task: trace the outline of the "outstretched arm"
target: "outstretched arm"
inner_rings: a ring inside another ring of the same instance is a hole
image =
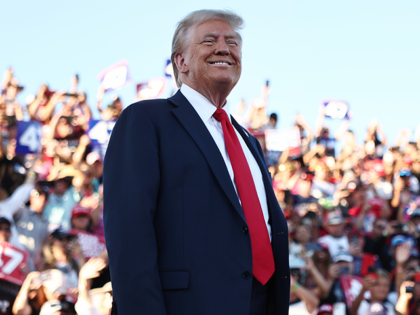
[[[134,309],[139,314],[166,314],[157,261],[157,247],[155,231],[153,223],[157,205],[160,177],[158,139],[152,122],[149,117],[147,105],[137,104],[126,108],[119,118],[113,130],[107,151],[104,164],[104,225],[113,289],[114,302],[119,314],[132,314]]]

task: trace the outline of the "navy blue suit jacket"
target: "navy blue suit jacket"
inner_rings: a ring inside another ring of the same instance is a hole
[[[197,113],[180,91],[169,99],[144,101],[133,104],[123,111],[114,128],[106,154],[104,174],[104,221],[106,242],[109,256],[114,302],[119,315],[155,314],[194,315],[249,315],[252,284],[252,262],[251,243],[245,218],[224,161],[211,135]],[[273,276],[273,297],[272,314],[288,315],[290,281],[289,277],[287,224],[273,192],[270,176],[258,141],[232,119],[232,123],[242,136],[261,169],[267,197],[272,235],[272,245],[276,270]]]

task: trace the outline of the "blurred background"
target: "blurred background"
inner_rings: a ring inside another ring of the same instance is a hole
[[[204,8],[217,8],[232,9],[244,18],[246,25],[242,33],[244,39],[243,54],[243,72],[240,81],[229,97],[230,107],[235,106],[243,97],[248,106],[253,99],[260,97],[262,85],[269,79],[271,91],[268,102],[268,111],[279,114],[279,128],[290,127],[296,114],[303,113],[309,125],[314,125],[320,103],[331,98],[348,102],[353,115],[351,125],[359,142],[363,139],[369,121],[374,117],[381,124],[390,142],[396,142],[399,130],[408,128],[414,131],[418,124],[417,111],[420,105],[420,41],[416,40],[420,26],[420,3],[416,1],[353,0],[349,1],[219,1],[206,2],[194,1],[162,1],[136,2],[123,1],[2,1],[0,5],[3,13],[0,23],[3,47],[0,54],[0,69],[14,68],[16,76],[26,88],[18,97],[22,105],[27,94],[35,94],[42,83],[48,83],[52,91],[69,89],[71,77],[77,73],[80,77],[80,90],[87,92],[89,104],[94,104],[99,83],[96,75],[112,64],[126,58],[133,82],[117,91],[125,107],[135,101],[136,83],[146,82],[150,79],[164,76],[164,68],[171,53],[171,40],[176,24],[187,12]],[[111,93],[106,93],[104,100],[105,105],[111,102]],[[95,107],[91,105],[94,117],[100,117]],[[332,130],[339,125],[329,122]]]

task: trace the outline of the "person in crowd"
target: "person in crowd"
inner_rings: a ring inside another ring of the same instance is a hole
[[[54,315],[59,314],[72,315],[76,314],[74,310],[74,300],[77,287],[72,286],[66,274],[59,270],[55,269],[52,269],[41,272],[37,271],[29,273],[22,285],[13,306],[13,315],[32,315],[37,314]]]
[[[37,265],[41,262],[41,257],[42,249],[46,242],[49,234],[48,229],[49,223],[43,216],[44,209],[49,199],[49,192],[47,187],[37,185],[31,192],[29,200],[29,207],[22,207],[14,215],[16,227],[19,237],[19,241],[29,253],[35,267],[38,271]]]
[[[380,124],[374,119],[369,123],[367,130],[365,138],[365,147],[368,147],[368,152],[372,155],[374,154],[377,158],[382,158],[384,153],[384,148],[387,142],[387,139],[383,130]]]
[[[349,248],[349,244],[347,236],[344,233],[345,221],[339,208],[336,208],[327,212],[325,216],[325,228],[328,233],[317,240],[321,245],[325,245],[328,249],[330,254],[332,257],[336,256],[340,252],[348,252]]]
[[[85,264],[85,258],[80,245],[76,237],[68,233],[60,227],[51,233],[47,244],[44,246],[43,251],[44,260],[45,264],[42,270],[57,269],[63,272],[68,279],[69,286],[73,287],[77,287],[79,270]]]
[[[292,315],[306,314],[308,315],[315,311],[319,304],[319,299],[316,295],[299,283],[301,276],[301,265],[295,263],[296,260],[291,259],[290,264],[291,274],[290,291],[289,314]]]
[[[110,281],[101,288],[94,289],[90,289],[92,280],[91,279],[98,277],[101,271],[105,268],[106,264],[102,258],[90,258],[81,269],[79,275],[79,289],[77,302],[75,306],[78,315],[108,315],[112,306],[112,287]]]
[[[72,178],[76,175],[76,171],[73,166],[69,165],[63,167],[54,173],[51,169],[48,180],[52,182],[53,186],[53,193],[50,194],[49,201],[43,212],[44,216],[52,226],[56,228],[61,225],[65,229],[69,229],[71,226],[71,212],[73,208],[80,200],[80,196],[72,184]]]
[[[350,119],[345,119],[337,130],[333,138],[330,137],[329,127],[324,126],[325,116],[325,106],[322,105],[320,108],[319,113],[316,124],[316,130],[315,135],[316,139],[316,143],[322,145],[325,149],[325,155],[335,157],[335,150],[336,142],[340,140],[343,135],[345,134],[349,127],[350,123]]]
[[[374,222],[372,231],[369,235],[365,235],[365,244],[363,250],[364,253],[369,253],[378,256],[380,262],[383,268],[389,272],[391,271],[391,262],[390,247],[387,241],[386,233],[388,229],[388,221],[383,218],[377,218]]]
[[[368,274],[370,269],[376,269],[382,267],[377,256],[372,254],[363,252],[363,250],[365,243],[365,239],[363,233],[359,231],[353,231],[348,235],[349,241],[349,252],[353,257],[353,275],[363,277]]]
[[[345,293],[341,284],[339,280],[341,276],[346,275],[351,275],[353,272],[353,258],[348,252],[344,251],[339,251],[336,255],[332,257],[332,263],[329,268],[328,291],[321,303],[328,303],[334,305],[335,312],[336,311],[344,312],[341,314],[349,313],[348,306],[347,308]]]
[[[27,177],[24,183],[16,189],[10,197],[3,198],[7,196],[5,194],[1,195],[0,193],[0,216],[8,219],[12,223],[11,228],[11,232],[10,243],[19,248],[25,249],[24,247],[19,241],[19,234],[14,223],[14,215],[20,208],[25,203],[30,199],[30,194],[34,186],[35,179],[35,175],[33,171],[29,169]]]
[[[12,314],[12,307],[16,296],[19,290],[19,285],[16,284],[6,279],[0,279],[0,314]],[[2,259],[7,255],[8,244],[11,236],[11,228],[12,222],[5,217],[0,217],[0,243],[2,254]],[[16,272],[13,268],[10,272],[21,273],[25,275],[30,271],[27,262],[22,261],[18,264]],[[23,255],[20,253],[13,250],[14,256],[19,255]],[[3,278],[6,276],[3,272]],[[2,260],[3,264],[5,262]]]
[[[100,85],[98,89],[97,100],[97,108],[101,115],[102,120],[107,121],[113,121],[118,119],[118,118],[121,114],[124,107],[123,106],[122,101],[119,96],[115,95],[112,96],[112,103],[105,109],[102,108],[102,103],[105,91],[102,85]]]
[[[352,304],[350,310],[352,315],[364,315],[368,313],[369,308],[375,305],[379,308],[383,307],[386,315],[395,315],[395,310],[394,305],[387,300],[388,295],[390,291],[391,282],[390,281],[389,273],[382,269],[378,269],[378,270],[370,274],[366,275],[363,279],[363,285],[362,289]],[[370,298],[367,300],[364,298],[366,291],[370,291]]]

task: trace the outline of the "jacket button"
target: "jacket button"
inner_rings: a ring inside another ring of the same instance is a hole
[[[246,279],[250,279],[251,277],[251,273],[247,271],[245,271],[242,275],[243,278]]]
[[[248,229],[245,225],[243,228],[243,232],[244,234],[248,234]]]

